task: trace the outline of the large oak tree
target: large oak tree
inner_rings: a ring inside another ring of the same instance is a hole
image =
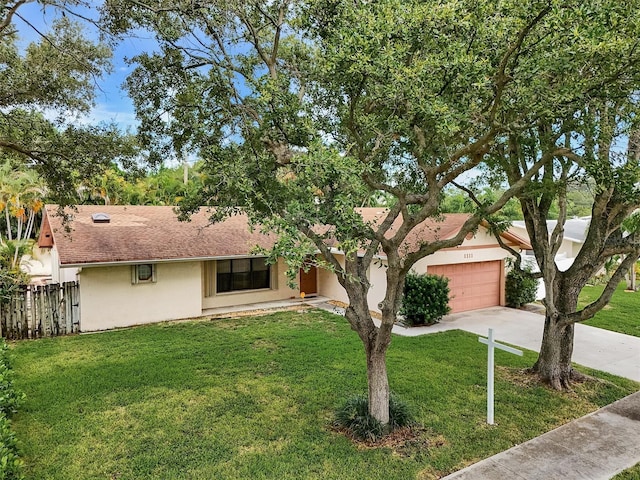
[[[127,83],[142,125],[141,138],[159,152],[196,152],[206,162],[207,182],[199,195],[182,205],[186,214],[202,205],[215,206],[214,220],[241,210],[262,227],[278,231],[280,240],[273,251],[300,266],[310,253],[318,252],[321,265],[333,271],[349,297],[346,318],[363,343],[367,361],[370,413],[385,425],[389,420],[389,392],[385,356],[400,303],[404,278],[416,261],[441,249],[458,245],[488,215],[494,213],[525,186],[542,165],[571,151],[571,145],[557,145],[543,153],[501,197],[476,209],[455,237],[407,246],[406,240],[425,219],[439,216],[442,191],[506,146],[512,133],[526,131],[542,119],[564,117],[580,110],[586,98],[605,94],[597,86],[622,83],[625,79],[612,73],[632,67],[638,56],[624,18],[615,18],[626,25],[618,36],[613,28],[610,41],[599,45],[594,39],[610,26],[605,18],[588,12],[612,7],[619,2],[580,2],[528,1],[524,2],[383,0],[378,2],[326,0],[304,2],[235,0],[200,2],[109,0],[105,9],[105,20],[112,31],[123,34],[133,29],[148,29],[157,39],[162,52],[136,57],[137,68]],[[370,286],[367,273],[378,256],[386,257],[386,296],[378,306],[383,314],[379,327],[373,322],[366,296]],[[393,200],[377,222],[366,223],[354,209],[378,191]],[[624,3],[633,19],[637,1]],[[619,67],[619,58],[631,60]]]
[[[571,367],[575,324],[590,319],[607,304],[621,281],[640,256],[640,230],[635,222],[628,221],[633,212],[640,207],[640,133],[637,116],[638,108],[633,83],[639,79],[636,73],[629,76],[630,83],[627,91],[612,91],[609,100],[602,102],[592,100],[585,104],[583,110],[572,117],[541,125],[512,139],[500,163],[510,182],[517,182],[530,164],[547,151],[556,149],[559,143],[571,146],[571,154],[556,157],[536,175],[526,189],[518,193],[526,226],[545,287],[545,321],[540,354],[531,370],[556,389],[569,388],[572,380],[583,376]],[[584,242],[570,267],[565,270],[559,269],[555,261],[564,237],[564,227],[567,217],[567,191],[572,185],[582,184],[591,189],[593,197],[590,220]],[[601,294],[594,302],[579,309],[578,298],[582,288],[612,260],[615,267]],[[559,215],[554,227],[550,230],[548,225],[549,213],[554,204],[558,205]]]

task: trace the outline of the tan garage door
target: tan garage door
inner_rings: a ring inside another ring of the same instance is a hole
[[[453,313],[500,305],[501,281],[501,275],[502,265],[501,261],[489,261],[485,262],[431,266],[428,267],[428,273],[444,276],[449,278],[450,295],[451,299],[449,304]]]

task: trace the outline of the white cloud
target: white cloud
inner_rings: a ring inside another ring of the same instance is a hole
[[[114,109],[107,104],[99,104],[93,108],[89,114],[77,119],[78,121],[84,124],[111,123],[115,123],[123,130],[128,130],[135,131],[139,123],[132,111],[121,111]]]

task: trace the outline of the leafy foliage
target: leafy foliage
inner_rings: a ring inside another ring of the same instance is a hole
[[[4,480],[20,480],[24,478],[23,469],[23,462],[18,455],[17,444],[15,435],[11,429],[11,422],[4,415],[0,415],[0,478]]]
[[[31,252],[34,242],[26,240],[0,240],[0,303],[11,297],[16,290],[21,286],[29,283],[29,275],[21,270],[20,263],[22,256]]]
[[[449,306],[449,296],[450,290],[448,286],[448,279],[445,277],[427,274],[417,274],[409,273],[406,278],[403,293],[403,299],[400,312],[404,317],[407,323],[414,326],[433,323],[438,321],[451,310]]]
[[[97,78],[110,68],[111,51],[106,43],[89,40],[80,24],[70,20],[77,2],[57,2],[48,6],[47,14],[56,17],[49,30],[37,29],[38,40],[30,42],[24,49],[19,47],[19,33],[14,24],[14,17],[19,16],[21,8],[29,2],[13,1],[5,4],[0,14],[0,147],[3,162],[9,158],[13,167],[21,171],[33,170],[38,172],[50,187],[50,194],[58,203],[69,204],[77,201],[75,194],[79,179],[92,177],[116,161],[128,166],[136,159],[139,152],[133,136],[121,133],[113,124],[83,125],[77,122],[77,115],[87,113],[93,105]],[[87,19],[87,15],[80,14],[80,18]]]
[[[3,339],[0,348],[0,414],[8,417],[17,412],[18,407],[24,398],[24,394],[17,391],[14,386],[14,372],[11,367],[8,356],[8,347],[5,341]]]
[[[367,395],[354,395],[346,400],[342,406],[336,410],[334,424],[349,431],[352,435],[360,440],[367,441],[377,441],[382,437],[395,429],[411,425],[415,422],[414,421],[408,405],[393,394],[390,394],[389,415],[390,420],[387,428],[371,415],[369,411],[369,403]]]
[[[388,385],[384,358],[401,300],[405,276],[417,261],[439,250],[456,246],[488,216],[495,214],[549,161],[571,154],[573,141],[551,142],[547,153],[526,164],[526,173],[496,199],[481,203],[454,236],[406,245],[425,220],[439,215],[443,191],[480,164],[495,164],[512,154],[521,137],[539,130],[539,121],[558,126],[558,119],[576,119],[588,100],[618,98],[637,90],[639,0],[627,2],[587,0],[569,9],[563,3],[533,0],[525,2],[388,0],[369,2],[339,0],[252,2],[232,0],[175,4],[166,0],[150,4],[113,0],[104,5],[105,25],[117,34],[146,29],[158,43],[160,52],[139,55],[126,85],[141,121],[140,139],[159,156],[187,150],[195,152],[205,161],[206,185],[183,204],[186,215],[203,205],[216,207],[217,220],[244,210],[253,222],[280,234],[274,253],[299,264],[310,250],[319,253],[346,291],[350,301],[345,316],[364,343],[368,368],[380,373],[368,376],[379,395],[369,403],[377,418],[386,420]],[[367,274],[375,259],[385,255],[387,280],[380,328],[373,321],[367,300],[370,286]],[[355,210],[380,192],[391,196],[377,218],[365,221]]]
[[[16,390],[13,383],[14,373],[10,366],[8,356],[8,347],[3,339],[0,348],[0,478],[4,480],[19,480],[24,478],[22,471],[23,467],[23,461],[19,458],[15,435],[11,429],[11,423],[8,418],[13,414],[17,412],[18,407],[24,398],[24,394]]]
[[[474,213],[478,207],[466,194],[452,191],[448,191],[444,193],[440,209],[444,213]],[[481,205],[491,206],[504,193],[504,189],[497,189],[485,187],[476,196]],[[522,219],[522,212],[518,202],[515,198],[511,198],[502,208],[499,213],[504,218],[510,220]]]
[[[524,269],[513,268],[507,273],[505,281],[505,298],[507,306],[514,307],[519,307],[525,304],[536,301],[536,296],[538,284],[538,280],[532,276],[531,271],[525,267]]]
[[[199,161],[192,166],[187,168],[186,175],[184,166],[172,168],[168,167],[161,167],[157,170],[131,173],[112,166],[101,174],[91,178],[83,179],[79,188],[79,200],[84,204],[143,205],[179,205],[187,197],[193,197],[203,186],[205,175],[202,171],[202,165]]]

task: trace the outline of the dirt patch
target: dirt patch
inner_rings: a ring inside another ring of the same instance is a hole
[[[522,369],[500,366],[494,366],[500,376],[512,384],[524,387],[541,386],[545,386],[546,384],[540,380],[537,374],[532,373],[527,369]]]
[[[251,316],[262,316],[278,312],[289,311],[306,311],[310,308],[309,305],[303,304],[284,307],[278,307],[266,309],[246,310],[248,311],[229,312],[205,316],[203,320],[213,320],[231,318],[237,318]]]
[[[448,444],[447,440],[441,435],[434,435],[425,428],[418,426],[398,428],[389,434],[375,441],[363,441],[353,436],[349,430],[337,427],[332,427],[332,431],[336,432],[345,436],[351,440],[359,449],[364,449],[387,448],[392,450],[394,454],[403,457],[413,457],[417,455],[427,455],[434,449],[444,446]]]
[[[515,385],[523,387],[530,387],[541,386],[549,389],[553,388],[549,384],[540,379],[540,377],[529,369],[522,369],[499,366],[494,366],[500,377]],[[571,377],[571,384],[576,387],[585,384],[591,384],[596,385],[600,383],[607,383],[612,384],[606,380],[596,378],[573,369]],[[581,395],[570,389],[564,393],[581,399]]]
[[[329,300],[327,303],[337,307],[342,308],[346,310],[349,305],[347,303],[335,300]],[[382,319],[382,317],[380,313],[374,311],[370,311],[371,317],[380,320]]]

